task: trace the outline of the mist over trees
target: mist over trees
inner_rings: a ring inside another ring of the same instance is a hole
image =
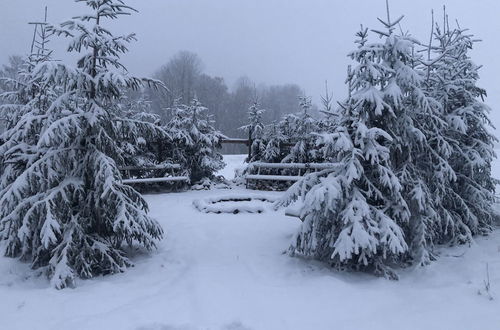
[[[147,93],[152,103],[152,111],[160,115],[164,121],[170,119],[173,115],[167,110],[173,108],[175,103],[188,104],[195,98],[207,108],[215,123],[216,128],[228,137],[247,137],[241,127],[247,124],[247,112],[250,106],[257,100],[266,111],[262,119],[265,125],[279,120],[286,114],[300,112],[299,98],[305,94],[304,90],[296,84],[275,85],[269,86],[262,84],[257,85],[249,77],[241,77],[230,88],[222,77],[212,76],[204,72],[204,65],[202,60],[197,54],[187,51],[180,51],[154,73],[154,77],[164,83],[168,90],[163,92],[151,91]],[[223,152],[230,153],[245,153],[245,147],[236,145],[224,146]]]

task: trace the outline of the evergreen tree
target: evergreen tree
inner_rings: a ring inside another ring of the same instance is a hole
[[[314,133],[317,132],[317,122],[311,115],[312,103],[310,97],[303,96],[299,98],[301,111],[298,115],[292,114],[285,117],[281,124],[285,131],[289,132],[284,134],[290,136],[290,141],[294,144],[290,150],[289,154],[281,161],[287,163],[304,163],[315,162],[317,157],[315,149],[315,137]]]
[[[368,30],[362,29],[357,35],[358,49],[349,56],[359,64],[348,75],[349,97],[341,108],[341,121],[332,132],[321,135],[320,140],[325,160],[339,164],[334,168],[310,174],[290,188],[281,205],[289,203],[299,197],[304,201],[301,213],[303,223],[293,242],[291,249],[292,253],[325,261],[339,268],[369,269],[387,276],[395,276],[388,266],[399,259],[408,249],[401,226],[408,222],[410,214],[406,203],[402,195],[402,187],[396,174],[392,171],[390,149],[394,139],[390,134],[394,129],[395,120],[394,105],[394,87],[388,83],[394,72],[382,60],[382,56],[391,51],[385,43],[367,44]]]
[[[213,127],[213,122],[208,114],[208,109],[205,107],[195,98],[190,105],[181,105],[178,101],[174,104],[172,120],[167,124],[166,129],[172,140],[173,146],[173,153],[172,158],[174,162],[183,164],[190,171],[190,178],[193,183],[205,178],[212,178],[215,172],[221,169],[225,166],[221,155],[217,150],[220,146],[221,140],[225,137]]]
[[[249,139],[252,143],[250,147],[250,153],[251,157],[246,161],[251,162],[260,160],[264,151],[265,145],[263,140],[264,136],[264,125],[262,122],[262,117],[265,111],[263,108],[262,110],[258,101],[254,101],[250,107],[248,111],[248,116],[249,124],[241,127],[241,129],[247,131]]]
[[[483,101],[487,91],[477,86],[479,68],[471,59],[469,53],[475,42],[474,36],[459,27],[450,30],[446,13],[444,17],[445,23],[441,28],[437,23],[433,34],[437,45],[428,50],[434,50],[435,59],[429,62],[427,66],[428,72],[427,81],[429,93],[438,101],[442,109],[442,118],[446,125],[445,136],[450,146],[449,161],[455,175],[443,189],[441,196],[445,210],[441,220],[437,225],[438,233],[435,238],[435,242],[452,244],[470,242],[474,235],[488,233],[491,229],[492,223],[496,216],[493,207],[495,200],[494,194],[496,182],[491,175],[491,165],[495,156],[494,145],[496,138],[490,133],[491,123],[488,117],[490,109]]]
[[[51,59],[52,51],[47,47],[51,34],[45,24],[40,23],[36,26],[30,53],[27,57],[13,56],[9,57],[9,65],[4,67],[0,72],[0,84],[1,100],[4,105],[0,110],[0,116],[6,129],[14,127],[25,112],[30,110],[33,105],[27,105],[36,98],[37,100],[36,106],[46,108],[50,102],[42,99],[49,97],[54,98],[54,95],[48,96],[55,90],[44,87],[39,80],[34,79],[32,72],[37,65]]]
[[[135,120],[160,125],[161,117],[157,114],[152,111],[152,103],[147,97],[142,90],[138,98],[126,96],[125,95],[121,103],[122,109],[122,116],[125,117],[131,118]]]
[[[292,187],[281,204],[286,204],[298,198],[303,198],[302,218],[304,222],[292,246],[293,253],[328,261],[336,266],[352,268],[371,268],[390,277],[395,275],[388,266],[408,263],[427,264],[434,256],[434,245],[442,243],[462,243],[471,241],[474,235],[488,232],[495,216],[493,209],[495,180],[491,178],[491,163],[494,157],[493,145],[495,140],[489,131],[488,107],[480,100],[486,92],[477,87],[478,68],[467,55],[475,40],[460,29],[437,28],[435,36],[440,46],[428,48],[437,52],[435,59],[423,60],[417,49],[417,42],[407,34],[399,35],[393,29],[402,20],[391,21],[388,10],[387,22],[380,19],[387,31],[373,31],[384,40],[379,43],[368,44],[368,30],[359,31],[358,49],[349,56],[359,64],[348,74],[349,98],[341,107],[339,124],[330,117],[331,125],[324,125],[330,133],[322,134],[319,141],[326,159],[339,164],[334,168],[310,175]]]
[[[287,142],[287,138],[282,132],[278,124],[277,123],[273,123],[266,126],[264,131],[263,140],[264,149],[262,153],[262,161],[270,163],[279,163],[284,158],[282,150],[283,150],[283,143]]]
[[[0,104],[11,103],[6,98],[10,94],[6,92],[12,92],[15,90],[17,90],[20,82],[20,75],[24,68],[26,64],[24,58],[20,56],[10,56],[8,60],[8,64],[2,66],[2,69],[0,69]],[[11,121],[8,117],[8,112],[4,114],[0,112],[0,134],[8,126]]]
[[[120,144],[120,148],[123,152],[122,156],[124,165],[131,166],[154,166],[165,160],[161,157],[165,154],[164,149],[166,142],[170,140],[166,132],[152,136],[148,134],[144,136],[141,134],[127,134],[127,131],[123,131],[117,143]],[[124,118],[128,118],[138,122],[148,123],[160,126],[161,119],[159,115],[152,112],[151,103],[145,95],[142,89],[138,97],[133,97],[125,93],[120,100],[120,117]],[[140,171],[145,173],[139,177],[147,177],[152,174],[147,171]],[[156,133],[161,132],[161,128],[159,126]],[[147,133],[150,131],[142,131]]]
[[[124,88],[138,89],[144,84],[152,81],[130,77],[119,61],[119,56],[127,51],[126,44],[134,39],[134,35],[115,36],[102,25],[105,19],[114,19],[134,11],[120,0],[83,0],[92,13],[77,17],[58,26],[51,26],[49,31],[72,39],[67,50],[83,54],[75,68],[58,62],[44,61],[36,65],[30,73],[30,80],[40,87],[20,113],[18,123],[4,134],[5,142],[0,147],[1,180],[0,187],[0,239],[6,240],[6,255],[30,260],[33,268],[44,268],[57,289],[72,285],[76,277],[86,278],[123,271],[132,264],[125,251],[125,247],[138,244],[148,250],[155,247],[155,241],[162,237],[162,228],[147,215],[147,204],[136,190],[122,184],[116,162],[123,163],[122,152],[117,142],[124,132],[130,136],[155,136],[163,134],[155,125],[119,117],[118,101]],[[42,94],[56,89],[57,98],[53,99]]]
[[[422,60],[416,49],[417,41],[407,34],[398,35],[395,31],[395,27],[402,18],[392,22],[388,11],[387,21],[380,20],[385,28],[386,32],[374,31],[386,41],[381,46],[377,56],[379,62],[386,70],[380,85],[384,93],[384,101],[390,106],[393,116],[384,120],[389,124],[387,130],[393,138],[390,148],[391,166],[398,178],[402,187],[402,193],[410,213],[409,221],[398,223],[404,231],[409,248],[409,258],[403,257],[400,262],[407,261],[422,264],[428,263],[432,257],[431,251],[435,234],[435,224],[441,221],[444,209],[440,197],[443,187],[455,176],[448,162],[449,146],[443,134],[446,125],[441,119],[441,110],[438,103],[425,93],[424,79],[425,73],[417,66]]]
[[[329,93],[328,84],[325,80],[325,94],[321,96],[321,100],[322,106],[321,113],[323,116],[318,122],[318,131],[320,132],[327,131],[331,131],[336,125],[338,121],[338,117],[339,115],[334,107],[333,102],[333,93]]]

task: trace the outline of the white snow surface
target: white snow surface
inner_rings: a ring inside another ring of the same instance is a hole
[[[259,194],[255,193],[237,194],[232,192],[201,199],[197,199],[193,201],[193,206],[201,212],[210,213],[238,213],[242,212],[249,213],[261,213],[273,208],[273,203],[278,200],[278,194],[274,193]]]
[[[224,155],[224,161],[226,164],[225,168],[224,168],[217,173],[217,175],[222,175],[225,179],[230,180],[234,179],[235,175],[235,171],[244,169],[248,165],[244,162],[247,156],[246,154],[237,154],[235,155]]]
[[[284,216],[284,210],[259,214],[203,214],[192,206],[194,200],[227,193],[215,190],[151,195],[147,196],[152,214],[168,232],[153,255],[135,255],[136,266],[121,274],[78,281],[76,289],[54,290],[44,277],[34,277],[26,264],[7,258],[0,257],[0,328],[8,330],[48,329],[95,330],[175,330],[326,329],[432,329],[447,330],[500,329],[500,231],[479,240],[471,248],[461,247],[443,250],[441,258],[427,268],[401,271],[401,281],[394,282],[364,274],[340,273],[314,262],[290,257],[283,253],[300,224],[298,219]],[[484,288],[487,262],[489,266],[491,289],[494,301],[477,293]],[[248,194],[248,190],[237,190],[234,194]]]

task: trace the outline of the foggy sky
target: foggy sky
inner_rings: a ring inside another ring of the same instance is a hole
[[[328,80],[338,99],[345,95],[344,80],[348,61],[346,54],[355,48],[354,35],[361,23],[370,28],[381,28],[375,17],[385,17],[385,0],[128,0],[128,4],[139,10],[138,14],[120,20],[111,29],[120,33],[137,32],[139,41],[130,46],[130,53],[123,60],[133,74],[150,75],[180,49],[198,53],[205,63],[205,71],[210,74],[224,77],[230,87],[239,76],[246,75],[257,83],[275,84],[282,83],[298,83],[317,101],[324,88],[324,81]],[[475,62],[484,65],[481,71],[481,85],[489,91],[488,104],[493,107],[492,117],[496,126],[500,126],[500,116],[495,109],[500,102],[500,83],[496,82],[500,71],[500,63],[498,59],[500,23],[500,0],[391,0],[391,13],[394,18],[404,14],[403,29],[408,30],[421,41],[428,41],[430,31],[430,12],[433,7],[437,18],[441,17],[442,5],[446,4],[450,19],[458,18],[462,27],[466,27],[483,40],[476,48],[473,54]],[[49,6],[49,22],[58,23],[81,13],[84,6],[69,0],[0,0],[0,64],[5,63],[10,54],[27,54],[33,29],[26,22],[42,19],[44,5]],[[63,47],[65,40],[52,41],[58,58],[64,58]]]

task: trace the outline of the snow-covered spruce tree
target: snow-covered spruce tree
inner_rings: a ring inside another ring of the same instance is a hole
[[[173,153],[172,158],[175,163],[181,163],[189,170],[191,183],[194,183],[205,178],[212,178],[215,172],[223,168],[224,164],[221,153],[217,151],[224,136],[224,135],[215,129],[206,107],[202,106],[200,102],[195,97],[190,105],[183,105],[175,102],[172,112],[172,119],[167,125],[165,129],[172,139],[173,147],[172,146]]]
[[[133,119],[139,121],[160,125],[161,117],[157,114],[152,111],[152,102],[147,97],[143,89],[138,97],[124,96],[121,102],[122,110],[121,116]]]
[[[262,117],[265,111],[266,110],[262,109],[258,101],[254,101],[249,108],[248,113],[248,118],[249,124],[241,127],[241,128],[247,132],[249,139],[252,143],[250,147],[250,158],[246,161],[251,162],[262,160],[265,144],[263,140],[264,136],[264,125],[262,121]]]
[[[39,82],[32,79],[31,72],[33,68],[38,62],[35,62],[28,57],[22,59],[22,63],[19,66],[19,71],[14,78],[5,76],[0,77],[3,86],[3,90],[0,96],[0,118],[5,129],[10,129],[15,126],[24,113],[31,110],[34,104],[28,105],[36,100],[40,102],[41,98],[45,98],[45,94],[50,94],[52,91],[48,89],[44,90],[40,90],[39,86]],[[38,108],[42,106],[41,104],[37,104]],[[46,102],[42,103],[46,106]]]
[[[35,30],[30,53],[27,57],[12,56],[9,60],[9,66],[4,66],[4,69],[0,71],[0,85],[1,89],[0,104],[4,105],[0,110],[0,117],[3,121],[5,128],[9,129],[15,126],[23,114],[35,107],[39,108],[41,112],[48,107],[50,97],[54,97],[53,93],[55,88],[46,88],[49,86],[42,86],[41,82],[33,77],[32,72],[37,65],[51,59],[52,50],[48,49],[47,45],[51,36],[45,24],[40,24]]]
[[[456,178],[445,186],[441,195],[444,210],[441,221],[436,224],[439,231],[435,238],[437,243],[448,243],[452,244],[470,242],[474,235],[488,233],[491,229],[492,223],[496,216],[492,207],[496,201],[494,195],[496,182],[491,175],[491,164],[495,156],[494,145],[496,138],[490,133],[491,123],[488,117],[490,109],[483,101],[487,91],[477,86],[479,67],[471,59],[469,53],[476,40],[468,31],[459,27],[450,30],[445,12],[445,23],[442,28],[436,23],[434,35],[436,45],[432,47],[435,59],[429,62],[427,81],[429,93],[439,102],[443,110],[443,120],[447,125],[445,136],[450,145],[449,162]]]
[[[325,80],[325,94],[321,96],[322,107],[320,111],[322,115],[317,124],[319,132],[330,131],[334,129],[338,120],[339,115],[336,110],[333,103],[333,93],[329,93],[328,84]]]
[[[182,164],[187,168],[188,166],[187,151],[187,146],[194,144],[190,134],[188,122],[189,122],[189,112],[186,105],[182,104],[179,98],[173,101],[173,106],[166,111],[171,119],[165,126],[164,129],[170,137],[167,143],[169,144],[168,148],[169,152],[167,157],[173,163]]]
[[[265,127],[264,133],[262,138],[264,146],[264,150],[262,152],[262,161],[270,163],[279,163],[284,158],[282,150],[283,150],[282,145],[288,141],[286,136],[281,131],[279,126],[275,121]]]
[[[39,32],[35,34],[30,54],[24,58],[19,58],[12,62],[11,68],[7,68],[5,74],[1,78],[4,91],[0,96],[2,103],[0,107],[0,117],[4,119],[4,123],[6,130],[0,137],[0,184],[0,188],[7,186],[23,173],[28,165],[37,154],[37,139],[46,125],[45,114],[51,104],[58,96],[59,88],[53,84],[45,82],[38,76],[33,73],[34,68],[42,63],[50,60],[52,51],[46,48],[50,35],[45,25],[41,25]],[[9,154],[15,155],[16,161],[10,162],[13,157]]]
[[[31,260],[32,268],[44,268],[56,289],[73,285],[76,277],[86,278],[123,271],[133,263],[127,257],[125,247],[137,244],[149,250],[155,247],[155,241],[162,237],[162,227],[147,215],[147,204],[136,190],[122,184],[116,162],[122,162],[122,151],[116,142],[124,131],[131,136],[140,134],[141,136],[163,134],[155,125],[119,117],[117,104],[123,88],[140,88],[146,80],[130,77],[119,61],[119,56],[127,51],[126,45],[135,35],[115,36],[101,25],[105,19],[114,19],[133,10],[120,0],[83,0],[92,12],[50,28],[55,34],[71,38],[68,50],[83,53],[76,68],[57,62],[46,61],[33,68],[31,81],[38,81],[42,87],[59,86],[58,96],[42,113],[38,105],[23,115],[14,127],[5,134],[5,143],[0,146],[0,153],[2,168],[0,191],[0,238],[6,242],[6,255]]]
[[[166,133],[154,136],[147,135],[143,137],[141,134],[128,134],[125,129],[117,142],[123,152],[122,156],[124,165],[131,166],[152,166],[161,163],[166,153],[164,149],[165,141],[169,141]],[[125,94],[120,100],[120,117],[124,118],[128,118],[138,122],[144,122],[160,126],[161,117],[151,111],[151,103],[146,97],[142,90],[139,95],[136,97]],[[147,171],[142,171],[142,173],[146,177],[152,174]]]
[[[388,83],[393,72],[382,60],[382,56],[391,49],[386,48],[386,43],[372,44],[367,43],[368,32],[365,28],[357,34],[358,49],[351,53],[350,57],[357,62],[357,66],[348,74],[349,98],[343,103],[340,113],[340,121],[332,132],[321,134],[319,141],[326,161],[339,164],[334,168],[310,174],[292,186],[278,206],[287,204],[299,198],[303,200],[301,215],[303,223],[292,243],[291,254],[319,259],[339,268],[370,270],[386,276],[395,277],[389,266],[399,261],[409,248],[404,237],[402,226],[408,223],[410,216],[409,210],[402,194],[402,188],[398,178],[392,170],[390,148],[394,141],[391,133],[395,128],[394,87]]]
[[[301,111],[298,115],[291,114],[287,116],[282,124],[283,125],[291,125],[291,140],[294,144],[290,150],[289,154],[281,161],[287,163],[307,163],[316,161],[317,155],[314,146],[315,137],[314,133],[317,132],[317,122],[311,115],[312,102],[310,97],[303,96],[299,98]]]
[[[436,224],[442,221],[442,216],[445,212],[441,197],[443,189],[455,176],[448,162],[450,147],[443,134],[446,124],[441,120],[442,112],[438,103],[426,94],[424,83],[425,72],[417,66],[422,61],[416,50],[417,42],[408,34],[398,35],[395,31],[395,27],[402,18],[392,22],[388,11],[387,21],[380,20],[385,27],[385,31],[374,31],[386,41],[379,45],[377,55],[378,61],[386,70],[379,84],[384,94],[384,102],[390,106],[394,116],[385,120],[389,122],[387,130],[393,138],[390,148],[391,166],[398,178],[402,187],[402,194],[409,208],[410,216],[407,223],[399,223],[405,232],[406,241],[409,245],[409,254],[400,261],[426,265],[432,258],[432,249],[434,240],[437,234]]]
[[[8,100],[9,96],[15,98],[20,95],[11,92],[14,92],[21,88],[21,76],[20,76],[27,66],[26,59],[20,56],[10,56],[8,64],[3,66],[0,70],[0,105],[5,104],[17,103],[16,101]],[[5,108],[0,110],[0,134],[17,119],[15,117],[11,118],[11,113],[12,112]]]

